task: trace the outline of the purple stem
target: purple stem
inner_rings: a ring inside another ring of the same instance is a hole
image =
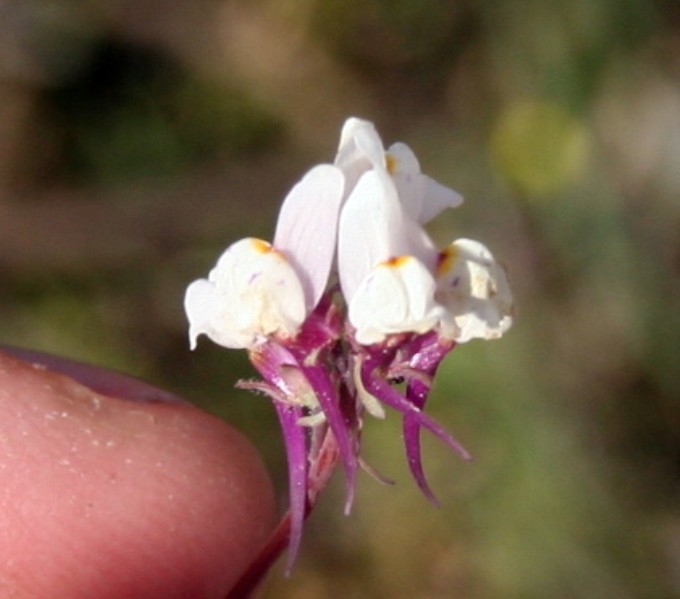
[[[270,536],[260,552],[224,599],[247,599],[253,597],[258,586],[281,554],[285,550],[289,543],[291,528],[291,519],[289,511],[283,517],[275,530]]]

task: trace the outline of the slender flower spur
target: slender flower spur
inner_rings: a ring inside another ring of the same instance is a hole
[[[463,197],[423,174],[415,154],[402,142],[385,149],[372,123],[352,117],[345,122],[334,163],[315,166],[295,185],[282,204],[273,243],[247,237],[227,248],[208,277],[190,284],[184,297],[192,350],[200,334],[227,348],[246,349],[262,380],[238,382],[238,386],[266,394],[272,399],[282,427],[289,466],[290,502],[288,521],[289,570],[296,558],[304,521],[338,462],[343,466],[347,487],[345,513],[351,510],[359,467],[385,480],[361,458],[362,423],[367,415],[384,419],[386,406],[402,414],[406,459],[417,484],[432,503],[438,503],[428,485],[421,462],[419,433],[424,427],[467,460],[471,456],[453,436],[424,412],[432,381],[442,360],[456,345],[476,338],[493,339],[502,336],[512,325],[512,298],[504,271],[487,248],[476,240],[460,239],[440,251],[422,227],[444,209],[460,206]]]

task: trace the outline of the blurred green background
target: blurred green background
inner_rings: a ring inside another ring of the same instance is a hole
[[[407,475],[397,415],[367,425],[367,459],[399,483],[389,489],[363,475],[353,515],[342,516],[343,481],[337,477],[309,523],[299,564],[289,580],[274,572],[264,598],[576,598],[680,597],[679,433],[680,231],[680,4],[672,0],[496,0],[327,0],[212,1],[180,0],[5,0],[0,13],[0,341],[37,348],[127,371],[179,392],[235,423],[262,449],[285,504],[286,470],[274,411],[265,399],[232,389],[237,378],[254,376],[245,356],[204,343],[190,354],[181,304],[186,283],[206,273],[223,247],[243,236],[272,237],[279,203],[293,183],[313,164],[332,160],[343,118],[354,114],[374,121],[387,144],[401,139],[415,148],[425,171],[464,194],[467,203],[437,220],[431,232],[442,245],[460,236],[481,239],[507,266],[517,302],[517,324],[502,341],[462,345],[444,362],[430,405],[431,413],[457,434],[477,459],[466,465],[434,439],[425,438],[425,463],[444,508],[431,508]]]

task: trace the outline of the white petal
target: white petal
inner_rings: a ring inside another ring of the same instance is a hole
[[[371,170],[362,176],[343,207],[340,218],[338,241],[338,266],[342,291],[348,303],[359,284],[375,265],[388,259],[393,256],[394,236],[400,234],[403,228],[401,210],[395,189],[389,178],[381,176],[380,172]]]
[[[425,195],[422,204],[421,212],[417,221],[423,224],[429,222],[437,216],[444,210],[448,208],[455,208],[461,205],[464,200],[463,196],[454,190],[443,185],[428,176],[423,175]]]
[[[419,162],[409,146],[401,142],[397,142],[388,148],[386,159],[387,168],[395,181],[399,194],[400,199],[410,217],[422,224],[429,222],[445,209],[457,207],[463,203],[463,197],[455,191],[440,184],[428,176],[422,174]]]
[[[461,343],[475,338],[492,339],[501,337],[512,325],[512,297],[504,270],[494,259],[490,251],[481,243],[467,239],[459,239],[442,252],[439,266],[437,300],[446,308],[447,313],[442,322],[442,334]]]
[[[421,173],[421,169],[420,164],[415,154],[409,146],[402,142],[395,142],[387,149],[386,158],[387,167],[390,174],[416,175]]]
[[[319,165],[310,170],[299,183],[294,186],[284,201],[280,212],[273,244],[277,249],[286,253],[297,272],[303,286],[307,310],[311,311],[317,304],[326,287],[334,255],[337,233],[339,212],[344,190],[344,177],[341,170],[331,165]]]
[[[185,310],[189,319],[191,345],[195,346],[198,335],[205,334],[217,344],[231,348],[249,348],[265,335],[275,335],[286,338],[295,335],[306,316],[304,293],[295,271],[283,254],[264,241],[248,238],[235,243],[223,253],[214,269],[210,272],[208,280],[202,279],[190,284],[185,297]]]
[[[352,117],[345,122],[342,129],[340,141],[334,164],[342,170],[346,179],[345,189],[347,196],[365,172],[373,168],[385,168],[385,156],[383,143],[373,124],[368,121]]]
[[[423,202],[425,195],[425,180],[421,173],[419,162],[409,146],[401,142],[390,145],[386,154],[386,166],[396,185],[400,200],[407,214],[415,221],[421,222],[420,217],[423,207]]]
[[[437,253],[434,245],[425,231],[405,214],[399,200],[394,182],[384,169],[369,170],[361,177],[354,190],[346,201],[341,213],[338,240],[338,265],[341,285],[344,296],[349,303],[359,284],[376,265],[397,256],[413,255],[433,271],[436,261]]]
[[[215,291],[215,286],[204,278],[193,282],[189,285],[186,291],[184,304],[186,313],[190,324],[189,331],[190,346],[192,350],[196,348],[197,342],[197,337],[201,334],[206,334],[212,337],[213,333],[212,324],[213,316],[219,312],[220,308],[219,296]]]
[[[435,281],[429,270],[418,260],[411,256],[403,256],[382,263],[373,269],[360,285],[351,301],[348,314],[350,322],[356,329],[356,338],[359,343],[367,345],[384,341],[387,335],[399,333],[424,333],[435,327],[444,315],[444,311],[434,300],[436,285]]]

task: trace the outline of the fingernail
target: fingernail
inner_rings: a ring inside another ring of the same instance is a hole
[[[176,395],[153,386],[137,378],[114,371],[42,352],[9,346],[0,345],[0,349],[6,354],[30,364],[35,368],[48,370],[65,375],[100,394],[135,401],[154,402],[189,403]]]

